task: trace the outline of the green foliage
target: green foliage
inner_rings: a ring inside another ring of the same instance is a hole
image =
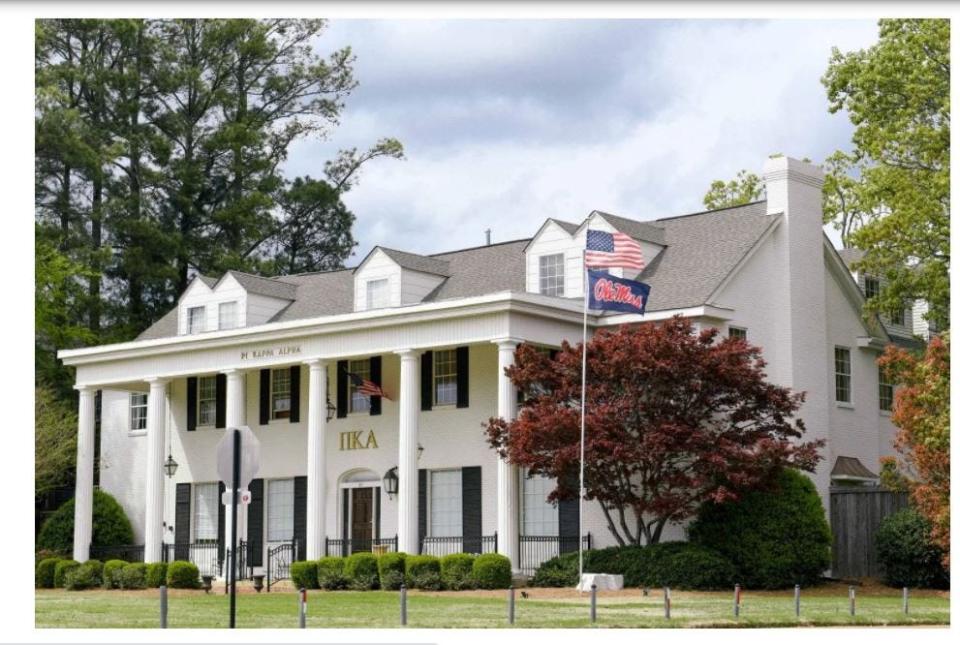
[[[327,556],[316,561],[316,573],[319,586],[325,590],[335,590],[347,588],[347,580],[344,574],[344,567],[345,563],[344,558],[335,556]]]
[[[508,588],[512,581],[512,576],[510,560],[504,555],[493,553],[477,555],[473,563],[472,574],[473,581],[477,588],[484,589],[501,589]]]
[[[64,559],[56,562],[54,572],[53,585],[57,588],[64,588],[66,581],[66,576],[68,572],[80,566],[80,563],[71,559]]]
[[[201,586],[198,566],[192,563],[185,561],[174,561],[168,564],[167,573],[167,586],[171,588],[195,589]]]
[[[794,469],[784,469],[777,477],[770,490],[759,490],[745,493],[736,501],[703,504],[697,519],[688,527],[691,542],[716,550],[731,561],[736,569],[738,579],[746,588],[771,589],[790,587],[797,583],[806,586],[817,583],[830,564],[831,535],[821,500],[812,481]]]
[[[35,575],[35,586],[38,588],[55,588],[55,571],[57,563],[62,560],[58,556],[51,558],[46,558],[37,563]]]
[[[352,554],[346,558],[344,566],[344,575],[350,588],[357,590],[367,590],[376,589],[379,583],[379,577],[377,557],[370,552],[361,552]]]
[[[437,557],[430,555],[408,555],[406,559],[406,587],[428,590],[438,590],[442,588],[440,562]]]
[[[378,562],[379,580],[380,588],[384,590],[398,590],[405,580],[406,562],[406,554],[401,552],[399,553],[385,553],[378,557]]]
[[[77,567],[65,572],[64,585],[67,590],[80,590],[103,586],[103,563],[97,560],[88,560]]]
[[[298,561],[290,564],[290,578],[296,589],[320,589],[317,577],[317,561]]]
[[[106,561],[104,565],[102,575],[104,589],[116,589],[120,587],[120,574],[123,568],[128,562],[118,559],[112,559]]]
[[[736,178],[727,182],[720,180],[713,181],[703,199],[704,206],[709,210],[713,210],[746,204],[762,198],[764,194],[764,187],[760,178],[755,174],[744,169],[738,172]]]
[[[440,559],[441,578],[444,588],[451,590],[460,590],[471,589],[474,585],[472,575],[473,566],[476,556],[472,554],[460,553],[455,553],[444,556]]]
[[[133,530],[128,518],[119,503],[110,494],[98,489],[93,493],[93,519],[92,546],[99,547],[131,544],[133,540]],[[59,507],[44,523],[38,535],[36,544],[38,548],[47,549],[60,553],[68,553],[72,551],[74,526],[74,502],[72,498]]]
[[[147,564],[140,562],[126,564],[120,571],[119,580],[121,589],[128,590],[146,589],[146,580]]]
[[[162,562],[147,563],[145,575],[145,583],[148,588],[157,588],[165,584],[167,577],[167,572],[168,568],[167,563]]]
[[[876,536],[877,556],[884,570],[884,584],[894,587],[928,588],[947,589],[950,585],[949,575],[942,565],[943,553],[942,549],[931,541],[931,523],[914,509],[906,509],[887,517],[882,521]]]
[[[734,567],[726,558],[714,551],[699,545],[686,542],[669,542],[648,546],[633,552],[625,563],[624,573],[625,585],[635,587],[662,587],[667,586],[678,589],[699,590],[713,590],[729,588],[736,582]]]
[[[38,385],[35,388],[35,457],[35,495],[40,496],[70,482],[71,473],[75,470],[77,423],[75,408],[69,400],[58,399],[54,388]]]

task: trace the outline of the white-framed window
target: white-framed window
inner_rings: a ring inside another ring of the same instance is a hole
[[[462,477],[461,470],[455,470],[439,470],[430,472],[430,523],[429,532],[430,536],[447,537],[462,537]]]
[[[370,411],[370,397],[358,391],[358,387],[349,376],[343,375],[347,379],[348,387],[349,413],[365,413]],[[370,380],[370,359],[361,359],[359,360],[351,360],[348,364],[348,371],[359,376],[363,380]]]
[[[557,506],[547,501],[548,496],[554,487],[554,479],[540,475],[535,475],[531,477],[524,477],[522,481],[523,488],[522,507],[522,535],[543,536],[559,536],[559,510]]]
[[[216,541],[218,537],[218,514],[220,502],[219,495],[219,487],[217,483],[194,484],[194,506],[193,513],[194,541],[198,542],[205,541]]]
[[[892,324],[900,326],[905,326],[905,309],[902,307],[893,311],[890,318]]]
[[[231,301],[218,304],[218,328],[221,330],[233,329],[238,327],[238,301]]]
[[[540,293],[545,295],[558,296],[564,296],[564,269],[565,263],[564,254],[560,254],[544,255],[539,257],[539,271]]]
[[[880,283],[878,279],[867,275],[864,279],[864,294],[867,299],[876,298],[880,292]]]
[[[196,307],[189,307],[187,311],[187,333],[190,334],[200,333],[206,330],[206,306],[198,306]]]
[[[271,419],[286,419],[290,417],[291,399],[291,373],[289,368],[278,368],[271,371]]]
[[[382,278],[384,279],[368,280],[366,283],[367,305],[367,309],[375,309],[389,307],[389,278]]]
[[[747,340],[747,331],[745,328],[739,327],[730,326],[728,329],[728,337],[738,339],[745,341]]]
[[[130,431],[145,431],[147,427],[147,417],[148,397],[148,393],[132,392],[129,398],[130,420]]]
[[[267,538],[268,542],[288,541],[293,539],[294,529],[294,479],[278,479],[267,481]]]
[[[216,376],[203,376],[198,378],[197,413],[197,424],[201,426],[211,426],[216,424]]]
[[[438,406],[445,405],[455,405],[457,401],[457,350],[440,350],[434,352],[433,362],[434,396],[434,405]]]
[[[851,357],[849,348],[836,346],[835,351],[835,401],[842,403],[851,403],[851,386],[852,380]]]
[[[878,369],[879,397],[879,409],[882,411],[892,411],[894,398],[894,384],[890,381],[886,370],[881,365]]]

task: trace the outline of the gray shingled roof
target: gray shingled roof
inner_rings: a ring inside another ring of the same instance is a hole
[[[247,292],[280,299],[293,300],[297,299],[297,286],[279,280],[275,278],[266,278],[236,271],[228,271],[227,273],[233,276],[244,288]]]
[[[837,252],[847,267],[851,270],[853,264],[859,261],[864,257],[864,253],[862,250],[855,248],[845,248],[843,249],[838,249]]]
[[[562,220],[559,220],[555,218],[551,218],[551,220],[561,227],[571,235],[572,235],[578,230],[580,225],[578,224]]]
[[[403,268],[420,272],[433,274],[446,277],[450,275],[450,268],[448,262],[434,257],[415,254],[379,246],[373,250],[379,249]]]
[[[646,222],[628,219],[601,211],[594,211],[617,229],[635,239],[651,242],[662,246],[666,244],[665,232],[658,220],[654,222]]]

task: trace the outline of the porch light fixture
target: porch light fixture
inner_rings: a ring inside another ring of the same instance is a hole
[[[329,422],[333,419],[336,412],[336,408],[327,397],[326,404],[326,421]]]
[[[390,499],[392,500],[397,493],[399,480],[397,467],[393,467],[384,475],[383,480],[384,488]]]
[[[165,472],[168,478],[172,478],[175,474],[178,467],[178,463],[173,459],[172,454],[169,454],[167,459],[163,466]]]

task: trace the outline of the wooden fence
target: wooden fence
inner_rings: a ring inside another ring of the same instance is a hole
[[[832,563],[832,576],[844,578],[875,577],[882,575],[876,552],[875,538],[882,519],[908,506],[908,494],[896,493],[877,487],[831,487],[830,492],[830,511],[833,536]]]

